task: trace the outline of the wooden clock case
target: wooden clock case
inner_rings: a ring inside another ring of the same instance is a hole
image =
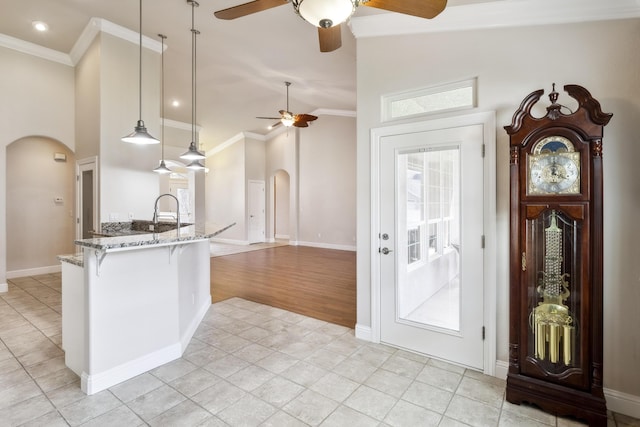
[[[528,95],[514,114],[511,125],[504,127],[510,137],[510,320],[509,369],[507,378],[506,399],[515,404],[526,402],[533,404],[550,413],[561,416],[572,416],[586,421],[593,426],[605,426],[607,422],[606,404],[602,387],[603,364],[602,360],[603,234],[603,200],[602,145],[603,129],[613,115],[602,112],[600,105],[585,88],[577,85],[565,85],[564,90],[579,103],[576,110],[565,115],[561,110],[567,108],[557,103],[558,95],[554,86],[549,96],[551,102],[544,117],[533,117],[531,110],[545,92],[541,89]],[[572,341],[567,337],[556,340],[574,352],[574,358],[565,365],[561,357],[555,356],[556,361],[543,360],[539,355],[552,350],[546,346],[539,352],[532,324],[533,313],[541,298],[535,295],[540,292],[541,272],[546,261],[539,261],[544,257],[530,253],[535,250],[532,223],[544,213],[551,211],[579,225],[573,236],[573,253],[565,251],[563,261],[574,269],[567,276],[571,294],[566,305],[575,310]],[[575,194],[532,194],[527,191],[528,157],[536,143],[551,136],[560,136],[569,140],[580,155],[580,190]]]

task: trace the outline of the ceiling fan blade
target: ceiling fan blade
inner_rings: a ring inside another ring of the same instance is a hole
[[[313,115],[307,114],[299,114],[295,116],[295,121],[303,121],[307,122],[317,120],[318,117]]]
[[[320,51],[323,52],[330,52],[335,50],[341,47],[341,25],[336,25],[329,28],[324,28],[318,27],[318,32]]]
[[[256,117],[257,119],[261,119],[276,120],[280,120],[280,117]]]
[[[362,4],[366,6],[373,7],[390,11],[429,19],[433,18],[439,14],[445,9],[448,0],[404,0],[400,1],[396,0],[370,0]]]
[[[307,122],[305,121],[295,121],[293,124],[293,126],[298,127],[307,127],[309,126]]]
[[[290,1],[286,0],[255,0],[247,3],[232,7],[214,12],[214,16],[219,19],[230,20],[234,19],[255,13],[286,4]]]

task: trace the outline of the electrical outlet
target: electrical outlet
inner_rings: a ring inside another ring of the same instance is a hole
[[[110,213],[109,217],[110,221],[118,221],[119,217],[119,214],[117,213]]]
[[[134,214],[133,212],[129,212],[128,217],[129,219],[133,219],[134,218]]]

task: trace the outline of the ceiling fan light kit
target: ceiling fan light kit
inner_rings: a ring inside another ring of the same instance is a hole
[[[289,82],[284,82],[286,87],[286,110],[279,110],[280,117],[256,117],[260,119],[278,120],[280,121],[273,125],[269,128],[271,129],[275,127],[280,123],[287,127],[295,126],[296,127],[308,127],[308,122],[316,120],[317,116],[312,115],[308,114],[294,114],[289,111],[289,86],[293,83]]]
[[[350,18],[359,6],[366,6],[398,13],[405,14],[427,19],[434,18],[446,8],[447,0],[254,0],[249,2],[213,12],[216,19],[231,20],[287,4],[291,2],[296,13],[306,21],[317,27],[320,52],[332,52],[341,47],[341,24]]]
[[[306,21],[317,27],[324,28],[329,28],[341,24],[351,17],[359,4],[359,0],[292,0],[293,7],[297,14]]]
[[[282,113],[281,122],[285,127],[290,127],[294,124],[295,120],[293,114],[288,111],[286,111]]]

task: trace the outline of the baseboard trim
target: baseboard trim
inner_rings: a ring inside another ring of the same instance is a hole
[[[202,305],[192,320],[187,327],[184,333],[181,337],[181,353],[184,353],[188,345],[201,322],[210,307],[212,303],[211,295]]]
[[[209,238],[210,242],[215,243],[235,244],[236,245],[249,245],[249,242],[245,240],[230,239],[220,238]]]
[[[501,379],[506,380],[508,372],[509,366],[508,361],[496,360],[495,365],[495,367],[494,376]]]
[[[43,274],[57,273],[61,272],[61,265],[60,264],[56,265],[26,269],[21,270],[7,271],[6,276],[7,279],[11,279],[30,276],[35,276]]]
[[[302,246],[313,247],[320,248],[338,250],[352,251],[356,251],[356,246],[346,245],[342,245],[326,243],[311,242],[301,241],[297,241],[295,245]]]
[[[4,293],[8,292],[8,283],[0,283],[0,293]]]
[[[84,371],[81,376],[81,389],[88,395],[94,394],[162,365],[181,357],[181,343],[176,343],[154,352],[131,361],[99,373],[91,375]]]
[[[356,324],[355,329],[355,337],[359,339],[371,342],[373,337],[371,327],[362,325]]]
[[[607,409],[611,411],[635,418],[640,418],[640,396],[632,395],[615,390],[604,388],[603,391],[606,399]]]

